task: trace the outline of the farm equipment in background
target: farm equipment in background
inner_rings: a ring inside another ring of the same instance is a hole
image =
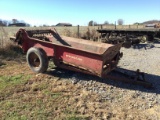
[[[160,22],[155,24],[155,28],[160,28]]]
[[[147,28],[160,28],[160,23],[157,23],[153,24],[148,24],[144,26]]]
[[[124,42],[124,47],[129,48],[131,45],[141,43],[139,42],[143,43],[148,42],[152,42],[154,41],[154,37],[159,37],[160,39],[160,29],[156,28],[152,29],[153,28],[149,29],[98,29],[97,31],[101,34],[100,36],[100,40],[105,43],[115,44]]]
[[[123,43],[120,43],[115,45],[98,42],[89,41],[82,39],[68,37],[64,36],[60,36],[56,31],[55,29],[53,30],[50,29],[46,30],[31,30],[19,29],[19,30],[16,34],[15,38],[13,37],[9,39],[13,40],[18,43],[26,54],[26,58],[29,66],[31,70],[37,73],[42,73],[46,71],[48,67],[48,63],[51,58],[57,67],[84,73],[98,76],[102,78],[107,78],[116,79],[116,77],[109,76],[108,73],[115,69],[117,66],[118,62],[123,55],[120,51],[120,47],[121,48]],[[129,78],[125,78],[121,81],[130,82],[135,84],[139,84],[148,87],[152,87],[150,86],[152,85],[144,80],[135,79],[131,81]],[[116,80],[120,80],[119,78]],[[138,76],[140,75],[139,73]]]

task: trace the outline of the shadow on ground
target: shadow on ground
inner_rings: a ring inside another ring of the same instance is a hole
[[[153,43],[147,44],[149,43],[145,43],[143,44],[136,44],[131,47],[134,49],[146,49],[144,50],[155,48],[155,45]]]
[[[0,67],[4,65],[6,65],[3,61],[2,62],[0,58]]]
[[[60,78],[58,79],[65,79],[72,80],[73,77],[77,77],[75,78],[82,81],[88,81],[92,80],[95,81],[109,85],[115,86],[119,88],[127,89],[132,90],[138,90],[143,92],[152,93],[160,94],[160,76],[150,74],[146,74],[145,72],[145,77],[147,81],[153,84],[153,88],[148,89],[143,87],[144,86],[129,84],[130,83],[125,83],[120,81],[116,81],[108,79],[103,79],[99,77],[85,74],[72,71],[62,69],[58,68],[53,68],[55,69],[51,69],[45,73],[53,76],[58,77]],[[132,74],[132,71],[126,69],[118,68],[116,68],[122,70],[130,74]],[[110,74],[114,76],[117,76],[117,73],[113,71]],[[124,77],[122,76],[121,76],[119,77]]]
[[[155,38],[154,43],[160,44],[160,38]]]
[[[159,38],[155,38],[155,40],[153,42],[151,41],[152,42],[142,43],[132,45],[132,48],[135,49],[146,49],[144,50],[155,48],[160,48],[160,47],[156,47],[155,44],[160,44],[160,39]]]

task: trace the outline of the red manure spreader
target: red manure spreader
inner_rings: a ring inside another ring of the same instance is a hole
[[[9,38],[11,39],[18,43],[22,48],[26,55],[27,62],[32,71],[33,71],[37,73],[42,73],[46,71],[47,70],[49,61],[52,59],[54,63],[57,67],[75,71],[84,73],[98,76],[102,78],[106,78],[117,79],[117,78],[113,76],[109,76],[108,73],[115,69],[117,66],[118,62],[122,56],[122,52],[121,54],[120,49],[122,47],[122,43],[114,45],[110,44],[90,41],[82,39],[63,36],[61,36],[57,33],[55,29],[39,30],[31,30],[19,29],[14,38]],[[148,87],[151,85],[150,84],[144,81],[138,80],[132,80],[132,81],[127,78],[119,79],[118,77],[118,80],[120,80],[137,84],[140,84]]]

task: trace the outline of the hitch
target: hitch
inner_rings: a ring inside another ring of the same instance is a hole
[[[113,71],[115,72],[122,75],[123,76],[125,77],[119,77],[107,74],[105,77],[106,78],[108,78],[114,80],[121,81],[127,83],[138,85],[140,85],[146,88],[152,88],[153,87],[152,83],[151,83],[147,81],[146,81],[145,77],[145,73],[144,72],[140,72],[140,71],[138,68],[136,71],[132,71],[136,74],[134,75],[130,75],[126,73],[116,69]]]
[[[17,37],[11,36],[10,35],[10,40],[15,42],[16,38]]]

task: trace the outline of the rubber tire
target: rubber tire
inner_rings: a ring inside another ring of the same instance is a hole
[[[153,35],[149,35],[148,37],[148,41],[154,41],[154,36]]]
[[[48,68],[48,58],[44,50],[41,48],[31,47],[33,48],[31,48],[27,51],[27,55],[26,56],[27,62],[32,71],[38,73],[44,73]],[[33,55],[33,54],[37,57],[39,63],[38,68],[36,65],[36,67],[32,64],[33,60],[32,62],[30,61],[34,59],[31,59],[31,55]]]

